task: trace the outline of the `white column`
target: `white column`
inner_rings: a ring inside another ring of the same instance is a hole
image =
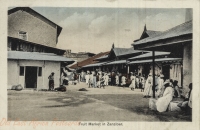
[[[127,65],[127,74],[129,74],[129,65]]]

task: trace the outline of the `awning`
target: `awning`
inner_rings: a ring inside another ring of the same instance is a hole
[[[100,66],[106,63],[107,62],[101,62],[99,63],[91,64],[84,66],[83,67],[83,68],[90,67],[95,67]]]
[[[111,65],[118,64],[122,64],[126,63],[126,60],[117,60],[119,61],[115,61],[104,64],[107,65]]]
[[[155,59],[155,62],[167,62],[165,63],[169,62],[173,62],[182,61],[182,58],[161,58],[159,59]],[[154,61],[150,60],[141,60],[137,61],[133,61],[128,64],[133,64],[146,63],[151,63]]]
[[[72,63],[75,61],[73,60],[72,60],[63,56],[61,56],[51,53],[44,53],[34,52],[30,52],[14,51],[8,51],[8,59],[26,60],[37,60],[42,61],[40,60],[45,61],[60,61],[65,62]]]
[[[129,58],[130,60],[137,59],[141,58],[152,57],[152,52],[148,52],[148,53],[137,56]],[[168,55],[171,53],[169,52],[161,52],[155,51],[155,56],[163,56]]]

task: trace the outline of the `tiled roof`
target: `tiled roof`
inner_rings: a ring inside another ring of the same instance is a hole
[[[77,63],[77,64],[72,65],[70,68],[74,69],[85,66],[91,64],[97,63],[99,61],[95,61],[95,59],[108,54],[110,51],[106,52],[102,52],[94,56],[82,61]]]
[[[83,68],[90,67],[100,66],[106,63],[107,62],[97,62],[99,63],[89,64],[85,66],[83,66]]]
[[[133,49],[135,48],[114,48],[113,50],[116,56],[119,56],[131,54],[142,52],[143,51],[135,50]]]
[[[108,58],[108,55],[103,55],[105,56],[102,56],[98,58],[94,59],[96,60],[99,60]]]

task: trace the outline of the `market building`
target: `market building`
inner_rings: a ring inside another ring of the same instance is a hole
[[[177,67],[174,65],[174,69],[175,67],[176,71],[179,70],[181,74],[182,85],[184,89],[188,89],[188,85],[192,82],[192,20],[189,20],[184,23],[165,31],[159,34],[137,41],[136,42],[131,45],[133,45],[135,49],[141,50],[145,50],[152,51],[152,58],[155,62],[155,51],[166,51],[172,53],[170,54],[177,57],[175,58],[179,58],[183,60],[182,61]],[[173,67],[173,65],[169,68]]]
[[[85,60],[78,62],[75,64],[69,67],[72,69],[76,69],[78,71],[84,70],[84,72],[86,68],[81,68],[84,66],[97,63],[100,61],[95,60],[101,57],[103,57],[107,55],[108,53],[109,55],[109,51],[106,52],[102,52],[95,55]],[[90,71],[94,69],[92,68],[88,68]]]
[[[68,58],[62,56],[66,50],[59,49],[55,47],[58,42],[58,38],[62,30],[60,26],[28,7],[18,7],[8,10],[8,41],[7,45],[8,51],[8,90],[14,85],[21,84],[23,88],[30,89],[48,89],[48,76],[53,72],[55,73],[54,78],[55,87],[60,85],[61,68],[65,66],[74,62],[74,61]]]
[[[129,66],[127,65],[128,61],[127,59],[131,57],[136,56],[141,54],[146,53],[146,52],[134,50],[134,48],[111,48],[111,49],[110,53],[101,57],[94,59],[100,62],[98,62],[98,63],[86,65],[87,66],[83,66],[83,68],[93,68],[93,70],[99,69],[100,70],[105,72],[111,72],[113,71],[125,74],[127,74],[129,70]]]

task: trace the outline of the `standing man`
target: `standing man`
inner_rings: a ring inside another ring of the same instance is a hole
[[[130,77],[131,83],[129,87],[129,89],[130,87],[132,91],[133,90],[134,91],[136,83],[135,80],[136,82],[136,77],[134,76],[132,72],[131,71],[131,76]]]
[[[115,84],[115,75],[114,70],[111,74],[111,86],[114,86]]]
[[[115,85],[117,85],[118,87],[119,83],[119,74],[117,73],[115,77]]]
[[[89,89],[91,85],[92,88],[93,86],[93,73],[92,70],[89,76]]]
[[[159,75],[155,75],[155,89],[156,93],[158,89],[158,85]]]
[[[97,87],[97,83],[96,80],[97,82],[97,77],[95,72],[94,71],[93,78],[93,87],[96,88]]]
[[[143,95],[144,95],[144,98],[150,98],[152,95],[152,88],[153,82],[153,78],[151,73],[150,72],[146,81]]]
[[[123,89],[125,87],[126,83],[126,77],[123,75],[121,78],[121,86],[123,86]]]
[[[49,78],[49,89],[51,92],[54,88],[54,72],[53,72],[49,75],[48,80]]]
[[[81,76],[81,82],[85,81],[84,80],[84,71],[82,69]]]
[[[87,71],[87,73],[85,77],[86,81],[86,85],[89,85],[89,73],[91,72]]]
[[[107,73],[105,73],[105,84],[103,85],[108,86],[109,77]]]

